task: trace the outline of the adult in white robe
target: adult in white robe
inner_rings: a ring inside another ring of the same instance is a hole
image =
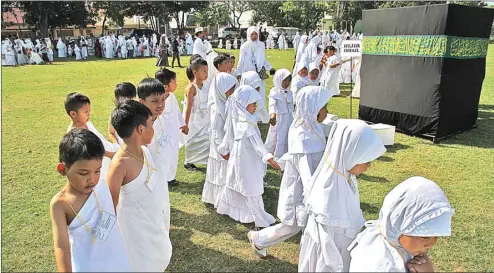
[[[321,78],[321,85],[328,89],[334,97],[340,94],[339,84],[340,84],[339,80],[339,76],[341,67],[341,61],[339,57],[335,54],[337,50],[333,47],[331,47],[325,52],[326,56],[323,66]]]
[[[210,137],[209,135],[210,119],[209,108],[207,107],[208,95],[208,89],[209,87],[204,81],[201,89],[197,84],[193,83],[191,84],[195,87],[196,93],[193,100],[192,110],[190,114],[188,126],[189,127],[189,131],[187,135],[183,135],[183,139],[185,147],[185,156],[184,165],[191,164],[207,164],[209,156]],[[183,116],[185,120],[186,110],[187,112],[187,97],[185,94],[183,102]]]
[[[131,268],[129,256],[124,244],[121,232],[118,224],[114,224],[105,240],[97,238],[93,241],[94,235],[88,231],[87,226],[92,230],[96,229],[101,219],[101,210],[115,217],[115,211],[111,194],[104,178],[100,174],[100,179],[90,195],[73,220],[68,226],[68,233],[71,243],[70,245],[72,272],[131,272]]]
[[[309,216],[301,241],[301,250],[299,258],[299,272],[349,272],[350,256],[347,248],[360,231],[365,222],[360,205],[357,177],[349,172],[354,166],[371,162],[381,156],[386,150],[378,135],[364,121],[356,120],[338,119],[332,126],[327,145],[322,159],[312,177],[310,187],[306,188],[304,203]]]
[[[127,58],[128,51],[127,47],[127,43],[124,36],[120,35],[122,36],[119,36],[119,42],[118,46],[120,47],[121,54],[121,58]]]
[[[224,47],[228,50],[231,50],[232,46],[231,42],[228,38],[226,42],[226,47]]]
[[[268,97],[269,115],[276,115],[276,125],[271,124],[269,128],[265,143],[266,149],[280,159],[288,150],[288,131],[293,119],[294,104],[293,99],[293,94],[289,88],[283,88],[282,83],[285,79],[291,76],[291,73],[286,69],[278,69],[273,78],[273,83],[274,87],[271,89]]]
[[[444,193],[438,185],[432,181],[422,177],[412,177],[402,182],[387,194],[383,201],[378,220],[369,221],[365,223],[366,229],[358,235],[356,239],[349,247],[351,254],[350,272],[410,272],[406,265],[414,256],[406,251],[400,243],[400,236],[405,235],[415,237],[438,237],[451,236],[451,221],[454,211]]]
[[[265,148],[261,138],[260,130],[257,126],[257,119],[246,110],[248,104],[255,103],[260,100],[260,96],[258,92],[249,86],[241,85],[232,96],[231,106],[228,113],[226,128],[228,129],[224,139],[234,138],[234,140],[230,155],[228,162],[227,179],[226,185],[218,200],[217,213],[227,215],[233,219],[242,223],[248,223],[255,222],[256,227],[267,227],[275,222],[275,218],[264,210],[262,195],[264,191],[264,185],[263,180],[267,161],[274,158]]]
[[[297,31],[295,36],[293,38],[292,42],[295,53],[297,53],[297,49],[301,39],[301,35],[300,35],[299,31]]]
[[[63,42],[61,38],[59,38],[57,44],[58,57],[60,58],[64,58],[66,57],[66,53],[67,47],[64,42]]]
[[[235,37],[233,44],[233,47],[235,50],[238,49],[238,39]]]
[[[301,62],[305,62],[308,66],[309,65],[314,62],[316,62],[318,66],[319,65],[318,60],[320,61],[321,55],[320,57],[320,53],[318,53],[318,47],[320,46],[321,42],[321,36],[317,35],[315,36],[314,36],[305,49],[303,54],[300,60]]]
[[[5,53],[6,65],[9,66],[16,66],[17,64],[16,57],[16,53],[13,47],[13,45],[9,38],[7,38],[6,37],[5,42],[2,48]]]
[[[196,31],[196,38],[193,45],[193,54],[197,54],[201,56],[201,58],[206,59],[207,53],[207,47],[205,43],[204,42],[204,33],[202,29],[203,28],[197,28]]]
[[[158,46],[158,41],[156,33],[153,33],[151,37],[151,46],[153,54],[153,55],[157,57],[156,53]]]
[[[68,50],[68,56],[71,57],[73,56],[73,50],[74,52],[73,46],[69,45]]]
[[[110,36],[106,36],[105,41],[105,58],[110,59],[114,57],[113,41],[112,40]]]
[[[26,54],[24,54],[25,46],[24,42],[20,39],[16,39],[14,42],[15,44],[14,48],[17,55],[17,61],[19,65],[23,65],[28,63],[28,59]]]
[[[5,52],[6,54],[5,47],[5,41],[4,39],[1,43],[1,65],[4,66],[6,65]]]
[[[172,253],[172,247],[167,226],[167,221],[169,221],[169,213],[167,216],[167,205],[163,198],[167,193],[167,185],[159,172],[148,148],[143,146],[142,149],[145,162],[139,175],[132,181],[122,186],[117,207],[118,222],[130,260],[131,266],[133,272],[163,272],[169,264]]]
[[[326,143],[326,137],[322,128],[319,124],[317,120],[320,109],[323,108],[331,97],[329,92],[323,88],[310,86],[302,89],[297,99],[297,107],[295,113],[295,120],[290,126],[288,138],[288,151],[280,160],[285,163],[284,171],[280,187],[277,215],[281,222],[274,226],[269,227],[257,232],[249,232],[248,236],[251,243],[256,250],[262,253],[263,249],[282,242],[297,234],[305,227],[307,220],[307,213],[303,203],[305,191],[310,187],[311,177],[322,158]]]
[[[278,41],[277,42],[280,50],[285,50],[285,38],[284,34],[280,34],[278,38]]]
[[[76,56],[76,60],[82,60],[81,50],[77,44],[75,44],[74,48],[74,52]]]
[[[226,112],[226,104],[228,99],[226,94],[230,89],[235,87],[237,83],[236,78],[226,73],[219,73],[214,77],[209,90],[210,96],[208,102],[208,106],[210,109],[210,144],[209,155],[206,174],[206,178],[202,193],[202,201],[216,206],[219,194],[223,191],[226,183],[227,168],[228,160],[225,160],[218,150],[218,148],[222,141],[225,135],[225,130],[224,130],[227,113]]]
[[[261,98],[258,103],[258,109],[257,109],[255,114],[254,115],[259,119],[257,120],[263,123],[267,123],[269,120],[269,114],[266,108],[265,101],[265,90],[264,90],[262,85],[262,81],[258,74],[254,71],[249,71],[242,74],[240,82],[240,85],[248,85],[255,89],[255,90],[259,92]]]
[[[259,41],[259,31],[257,27],[252,26],[247,29],[247,42],[241,46],[240,51],[239,59],[237,69],[237,74],[240,75],[249,71],[260,72],[263,66],[269,72],[272,68],[271,64],[268,61],[265,56],[265,47],[263,42]],[[265,80],[261,80],[260,95],[261,93],[261,103],[264,107],[262,108],[266,109],[265,102]],[[267,123],[270,117],[263,117],[262,114],[265,114],[260,112],[263,123]],[[255,40],[252,40],[252,37],[257,37]],[[257,35],[253,34],[256,33]]]
[[[321,39],[322,47],[324,48],[328,46],[329,44],[329,38],[326,32],[325,32],[321,35]]]
[[[186,45],[187,55],[192,55],[193,53],[193,46],[194,42],[192,38],[192,36],[191,34],[187,32],[186,35]]]
[[[54,54],[52,47],[51,39],[49,38],[45,38],[45,41],[48,53],[47,51],[47,55],[50,62],[54,61],[53,60]]]
[[[143,43],[144,50],[143,55],[145,57],[150,57],[151,55],[151,50],[149,42],[149,39],[147,37],[143,37],[144,42]]]
[[[82,36],[80,37],[81,49],[81,55],[82,59],[86,60],[88,57],[88,45],[87,41],[84,36]]]
[[[221,49],[223,48],[223,39],[220,39],[220,41],[218,45],[218,48]]]
[[[308,65],[307,65],[303,62],[298,62],[293,72],[293,78],[291,84],[290,89],[293,95],[294,100],[296,103],[297,98],[297,94],[299,90],[308,85],[308,76],[302,76],[301,73],[302,70],[306,69],[308,74]]]
[[[140,56],[140,46],[139,46],[135,37],[132,37],[132,45],[134,49],[134,57],[136,57]]]

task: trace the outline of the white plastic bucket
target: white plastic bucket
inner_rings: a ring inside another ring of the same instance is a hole
[[[385,124],[379,123],[381,124],[374,124],[369,126],[374,130],[381,140],[385,146],[392,145],[394,145],[395,130],[395,126],[393,126]]]

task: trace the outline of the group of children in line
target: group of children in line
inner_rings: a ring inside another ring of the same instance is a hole
[[[119,83],[114,90],[116,107],[111,115],[108,127],[110,142],[90,123],[90,99],[82,94],[72,93],[67,96],[65,108],[72,121],[68,131],[60,142],[58,172],[67,177],[67,184],[52,198],[51,209],[56,260],[59,271],[164,271],[168,265],[172,254],[172,245],[169,238],[170,216],[169,185],[175,185],[179,148],[185,146],[185,167],[189,170],[197,170],[196,164],[207,164],[206,178],[201,200],[214,206],[217,212],[242,223],[254,223],[256,228],[247,235],[255,254],[262,259],[268,255],[266,249],[303,231],[298,271],[306,272],[339,271],[408,271],[424,272],[433,268],[426,254],[440,236],[450,236],[451,217],[454,212],[442,190],[432,181],[419,177],[410,178],[399,185],[387,195],[377,221],[365,223],[360,205],[357,177],[368,169],[372,162],[387,151],[376,133],[363,121],[341,119],[333,123],[329,131],[324,125],[327,115],[327,103],[333,94],[326,88],[305,83],[304,77],[317,78],[316,69],[304,67],[295,69],[294,76],[286,69],[278,69],[273,78],[274,87],[269,92],[268,109],[261,102],[259,74],[252,71],[237,75],[233,68],[234,60],[231,55],[221,54],[214,59],[214,76],[209,79],[208,62],[195,55],[186,71],[190,82],[186,85],[183,113],[173,93],[177,87],[176,74],[168,69],[160,69],[153,78],[144,78],[136,88],[130,83]],[[266,211],[263,204],[264,180],[268,162],[275,170],[283,171],[277,213],[280,223]],[[270,126],[266,142],[262,140],[258,125],[263,112],[267,113]]]

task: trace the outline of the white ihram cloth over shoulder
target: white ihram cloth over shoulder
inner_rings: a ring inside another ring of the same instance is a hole
[[[242,223],[247,223],[254,222],[257,227],[265,227],[270,225],[275,222],[275,218],[264,210],[262,195],[264,191],[264,186],[263,179],[267,161],[274,157],[265,148],[261,138],[260,130],[257,126],[257,119],[246,110],[248,104],[255,103],[260,100],[260,95],[256,90],[249,86],[242,85],[234,92],[228,114],[228,119],[232,118],[231,129],[227,131],[225,138],[230,139],[229,134],[233,134],[233,145],[228,163],[227,178],[226,186],[219,198],[217,208],[217,213],[229,215],[233,219]]]
[[[302,88],[308,85],[308,76],[304,77],[301,77],[298,73],[304,68],[308,69],[308,65],[304,62],[300,62],[298,63],[297,63],[293,72],[293,78],[291,84],[290,89],[292,92],[294,100],[295,102],[297,99],[297,92]]]
[[[224,188],[226,181],[227,167],[228,161],[222,158],[222,157],[218,150],[218,147],[221,143],[225,134],[225,122],[227,117],[226,108],[227,99],[226,92],[228,91],[237,84],[236,78],[226,73],[220,73],[214,77],[209,90],[210,94],[208,102],[208,106],[210,109],[210,144],[209,155],[206,174],[206,178],[203,189],[202,196],[202,201],[216,206],[218,197]]]
[[[167,211],[167,206],[163,199],[167,192],[165,187],[167,187],[159,171],[155,171],[156,166],[152,158],[149,149],[143,146],[142,149],[147,164],[143,164],[140,174],[132,181],[122,186],[117,207],[118,223],[123,236],[124,242],[128,251],[133,272],[163,272],[169,264],[172,253],[172,247],[169,236],[169,211]]]
[[[275,155],[275,157],[281,158],[288,150],[288,144],[287,140],[288,136],[288,130],[293,120],[293,112],[294,108],[292,92],[288,89],[283,89],[282,84],[283,80],[292,75],[287,69],[281,69],[276,71],[273,80],[274,87],[270,91],[268,99],[269,109],[269,114],[276,114],[276,126],[270,125],[266,139],[265,145],[267,150]]]
[[[163,127],[166,133],[164,141],[162,144],[164,143],[163,152],[164,157],[169,161],[167,172],[166,170],[166,181],[171,181],[175,179],[178,165],[179,150],[180,148],[179,144],[181,135],[180,129],[185,126],[185,122],[180,110],[179,105],[174,93],[170,93],[168,97],[165,102],[165,108],[160,118],[162,119],[163,123]]]
[[[352,120],[340,119],[333,124],[325,151],[322,159],[313,175],[310,183],[312,187],[307,189],[304,202],[309,216],[306,228],[302,237],[299,261],[299,272],[313,272],[340,271],[347,272],[349,268],[350,256],[347,248],[364,225],[364,220],[360,206],[358,187],[356,177],[347,172],[356,165],[370,162],[382,155],[386,150],[377,134],[364,122],[360,120]]]
[[[366,222],[366,229],[358,235],[354,242],[348,248],[351,253],[352,260],[350,266],[350,272],[408,272],[405,264],[414,257],[406,252],[401,246],[398,239],[402,235],[426,237],[451,236],[451,217],[455,212],[441,188],[434,182],[422,177],[412,177],[402,182],[386,195],[380,212],[379,219]]]
[[[307,213],[303,201],[305,188],[310,188],[309,182],[313,173],[321,160],[325,146],[325,136],[317,121],[317,116],[320,110],[327,102],[330,96],[328,91],[320,87],[305,87],[300,92],[298,97],[297,106],[295,114],[295,121],[290,125],[288,151],[281,159],[282,165],[284,165],[284,171],[280,187],[278,206],[278,216],[281,222],[275,225],[254,233],[253,240],[257,248],[266,248],[282,242],[295,235],[306,225],[307,219]]]
[[[185,148],[185,160],[184,164],[207,164],[209,153],[209,146],[210,138],[209,140],[210,114],[207,104],[208,98],[208,90],[209,86],[204,82],[202,88],[199,88],[197,84],[192,83],[196,91],[196,93],[193,99],[193,105],[188,124],[189,130],[188,134],[183,136]],[[183,117],[185,118],[187,107],[187,99],[185,95],[183,103]]]
[[[265,99],[265,91],[263,82],[259,76],[255,71],[249,71],[243,73],[240,81],[240,85],[246,85],[250,86],[255,89],[259,87],[259,92],[261,99],[257,103],[258,108],[256,111],[255,115],[259,121],[266,124],[269,120],[269,114],[266,108]]]
[[[114,224],[106,240],[103,240],[98,238],[92,243],[93,236],[79,219],[80,217],[92,230],[96,228],[101,218],[102,214],[98,208],[111,215],[115,216],[115,212],[112,197],[106,182],[104,179],[100,179],[90,195],[78,213],[79,216],[74,218],[68,227],[69,240],[70,240],[72,272],[131,272],[131,267],[129,258],[118,224]]]

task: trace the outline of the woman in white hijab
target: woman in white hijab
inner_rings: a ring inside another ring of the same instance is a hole
[[[227,155],[223,155],[218,152],[218,147],[221,143],[224,137],[225,133],[224,127],[227,116],[226,109],[226,104],[228,99],[233,93],[237,83],[236,78],[227,73],[222,72],[216,75],[214,78],[209,91],[211,96],[208,102],[208,108],[210,108],[210,149],[204,186],[202,194],[202,201],[216,206],[219,194],[223,191],[226,181],[228,157]]]
[[[308,85],[308,66],[303,62],[299,62],[296,66],[293,72],[293,80],[292,80],[290,89],[293,93],[294,101],[296,101],[297,92],[302,88]]]
[[[269,247],[286,240],[295,235],[305,227],[307,220],[307,214],[303,201],[305,189],[310,188],[309,183],[312,175],[321,160],[326,143],[326,139],[323,130],[319,124],[326,118],[327,114],[326,104],[331,96],[329,92],[323,88],[311,86],[302,88],[297,99],[297,107],[295,113],[295,121],[290,125],[288,140],[288,152],[280,160],[285,163],[283,176],[280,187],[280,191],[278,205],[278,217],[282,223],[269,227],[258,232],[248,232],[248,238],[257,256],[262,258],[267,255],[265,248]]]
[[[61,58],[65,58],[66,56],[66,52],[67,48],[64,42],[63,43],[61,38],[59,38],[57,44],[58,57]]]
[[[262,90],[263,84],[263,82],[259,76],[255,71],[249,71],[242,74],[240,82],[240,85],[248,85],[250,86],[259,92],[261,98],[260,99],[258,103],[258,108],[256,112],[255,116],[258,117],[258,121],[262,122],[263,123],[267,123],[269,120],[269,114],[266,108],[265,103],[265,93],[263,89]]]
[[[226,43],[226,47],[224,47],[228,50],[231,50],[232,46],[230,39],[227,39]]]
[[[339,75],[341,67],[342,62],[336,54],[337,49],[333,46],[327,46],[324,51],[325,55],[320,63],[323,65],[322,72],[321,81],[321,85],[327,88],[331,92],[334,97],[340,94],[339,83],[340,85],[339,79]]]
[[[2,51],[5,52],[6,64],[8,66],[16,66],[17,64],[16,58],[15,56],[16,54],[12,43],[9,38],[6,38],[5,41],[4,45],[2,47]]]
[[[264,191],[264,185],[263,181],[265,165],[268,161],[275,169],[280,170],[279,165],[274,161],[274,156],[265,149],[257,123],[257,118],[253,115],[256,109],[256,102],[260,100],[260,96],[258,92],[249,86],[241,85],[234,93],[232,97],[231,107],[229,109],[227,118],[231,120],[231,130],[228,130],[224,138],[229,138],[228,134],[233,133],[234,142],[228,162],[227,173],[227,183],[218,200],[217,211],[220,214],[224,214],[229,216],[233,219],[242,223],[248,223],[255,222],[255,227],[267,227],[275,222],[275,218],[264,210],[262,195]]]
[[[320,58],[322,58],[322,57],[318,51],[318,49],[321,43],[322,38],[318,34],[311,39],[311,40],[305,49],[300,61],[303,61],[308,65],[314,62],[318,65],[319,65]]]
[[[302,35],[300,39],[300,41],[297,47],[296,60],[295,62],[298,63],[302,58],[302,56],[308,43],[308,36],[306,35]]]
[[[111,37],[107,35],[105,39],[105,58],[112,58],[114,57],[113,44],[114,43]]]
[[[280,158],[288,151],[288,130],[293,120],[294,103],[293,102],[293,95],[289,88],[291,83],[291,73],[286,69],[280,69],[274,74],[273,81],[274,87],[270,90],[269,99],[269,111],[271,123],[266,139],[265,145],[268,151],[274,154],[276,157]]]
[[[319,67],[319,63],[313,63],[315,62],[309,64],[308,74],[309,73],[307,81],[307,85],[310,86],[319,86],[320,80],[320,74]]]
[[[426,253],[437,241],[438,237],[451,236],[451,219],[454,211],[444,193],[438,185],[432,181],[422,177],[412,177],[402,182],[386,195],[378,220],[365,222],[366,229],[358,235],[356,239],[348,248],[351,254],[350,272],[406,272],[416,266],[426,270],[416,270],[416,272],[433,272],[432,262],[428,258]],[[414,257],[418,260],[423,260],[424,264],[418,265],[409,263]]]
[[[247,42],[243,44],[240,48],[240,52],[237,70],[238,75],[241,75],[245,72],[251,71],[260,72],[263,66],[266,70],[266,72],[272,70],[272,66],[267,60],[265,56],[265,46],[263,42],[259,41],[259,31],[257,27],[252,26],[247,29]],[[265,80],[262,80],[261,83],[261,91],[260,89],[261,98],[263,105],[265,102]]]
[[[350,261],[348,247],[360,231],[365,222],[360,207],[358,185],[356,177],[367,170],[371,162],[383,154],[386,150],[379,137],[364,121],[341,119],[333,123],[323,158],[319,164],[310,181],[310,187],[306,188],[304,204],[309,215],[306,227],[302,236],[298,272],[348,272]]]
[[[295,36],[293,38],[292,42],[295,53],[297,53],[298,46],[300,42],[301,37],[299,31],[297,31]]]
[[[28,63],[28,59],[26,54],[24,53],[25,51],[25,46],[24,42],[20,39],[17,39],[14,41],[15,45],[14,47],[17,54],[17,60],[19,65],[23,65]]]

